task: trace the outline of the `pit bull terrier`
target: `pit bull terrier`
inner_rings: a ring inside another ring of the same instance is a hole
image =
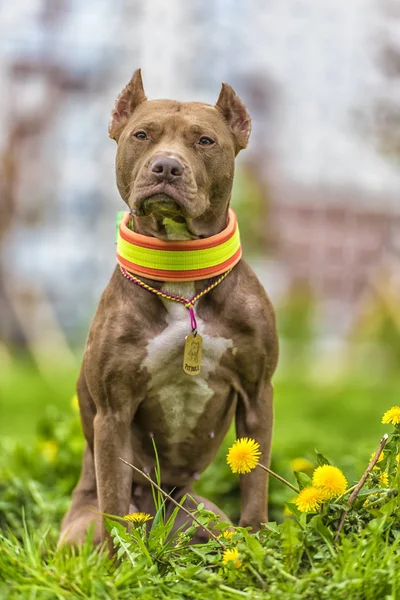
[[[213,289],[199,299],[193,311],[199,338],[189,351],[189,360],[199,360],[199,339],[202,338],[201,371],[193,376],[182,369],[185,339],[190,330],[187,307],[155,292],[190,298],[215,282],[215,277],[176,281],[141,276],[139,286],[119,264],[104,292],[91,326],[77,387],[83,430],[86,440],[81,477],[73,495],[72,504],[62,523],[61,542],[79,543],[84,541],[89,525],[93,522],[95,543],[106,537],[101,512],[121,516],[133,511],[154,512],[151,490],[144,479],[121,461],[121,457],[150,474],[154,473],[155,461],[153,438],[158,452],[163,486],[178,499],[189,491],[194,500],[227,519],[215,504],[192,493],[191,486],[213,459],[235,416],[237,437],[249,436],[259,442],[264,465],[269,463],[273,416],[271,379],[277,363],[278,348],[274,312],[266,293],[251,269],[243,260],[236,260],[236,264]],[[117,100],[109,127],[109,136],[117,141],[116,176],[118,189],[131,214],[128,225],[139,238],[174,247],[180,242],[203,245],[225,231],[229,219],[235,155],[247,146],[252,123],[247,109],[229,85],[223,84],[216,106],[195,102],[186,103],[168,100],[147,101],[138,69]],[[267,475],[261,468],[241,477],[241,526],[250,526],[255,532],[267,519]]]

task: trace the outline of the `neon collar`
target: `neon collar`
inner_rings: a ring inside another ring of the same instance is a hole
[[[118,227],[117,242],[117,260],[120,265],[133,274],[160,281],[194,281],[206,279],[220,275],[230,269],[238,263],[242,254],[239,231],[236,216],[233,210],[229,209],[229,221],[227,227],[221,232],[208,238],[185,241],[166,241],[136,233],[129,229],[130,213],[124,212]]]

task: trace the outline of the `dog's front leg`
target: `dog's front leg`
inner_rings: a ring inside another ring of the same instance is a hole
[[[260,460],[265,466],[269,466],[270,460],[273,419],[273,389],[271,381],[261,383],[256,391],[239,398],[236,414],[236,425],[237,437],[251,437],[259,443],[262,454]],[[261,524],[266,522],[268,518],[267,500],[268,480],[267,473],[260,468],[255,468],[252,472],[240,476],[241,500],[241,511],[240,526],[246,527],[250,526],[255,532],[259,529]]]
[[[121,517],[128,513],[132,487],[132,469],[122,462],[119,456],[132,463],[133,457],[131,445],[131,419],[129,414],[118,414],[108,411],[106,412],[98,412],[94,420],[94,447],[95,465],[99,504],[100,512]],[[106,537],[105,529],[103,525],[102,534],[102,540]]]

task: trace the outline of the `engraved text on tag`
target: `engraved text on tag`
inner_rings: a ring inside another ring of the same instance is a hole
[[[192,375],[197,375],[200,373],[202,354],[202,337],[197,333],[192,333],[187,336],[186,337],[184,353],[183,369],[187,374]]]

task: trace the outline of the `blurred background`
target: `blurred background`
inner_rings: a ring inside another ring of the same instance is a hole
[[[380,415],[399,399],[400,311],[400,0],[191,0],[85,0],[0,0],[0,318],[0,435],[24,442],[33,436],[44,417],[53,422],[68,412],[85,340],[92,315],[115,264],[115,216],[123,207],[114,180],[115,143],[107,138],[108,121],[114,101],[137,67],[141,66],[147,97],[216,102],[222,80],[230,83],[247,105],[254,123],[250,146],[238,159],[233,204],[239,216],[245,256],[254,267],[277,309],[282,357],[276,377],[275,457],[295,458],[313,451],[315,446],[347,458],[377,444],[381,432]]]

